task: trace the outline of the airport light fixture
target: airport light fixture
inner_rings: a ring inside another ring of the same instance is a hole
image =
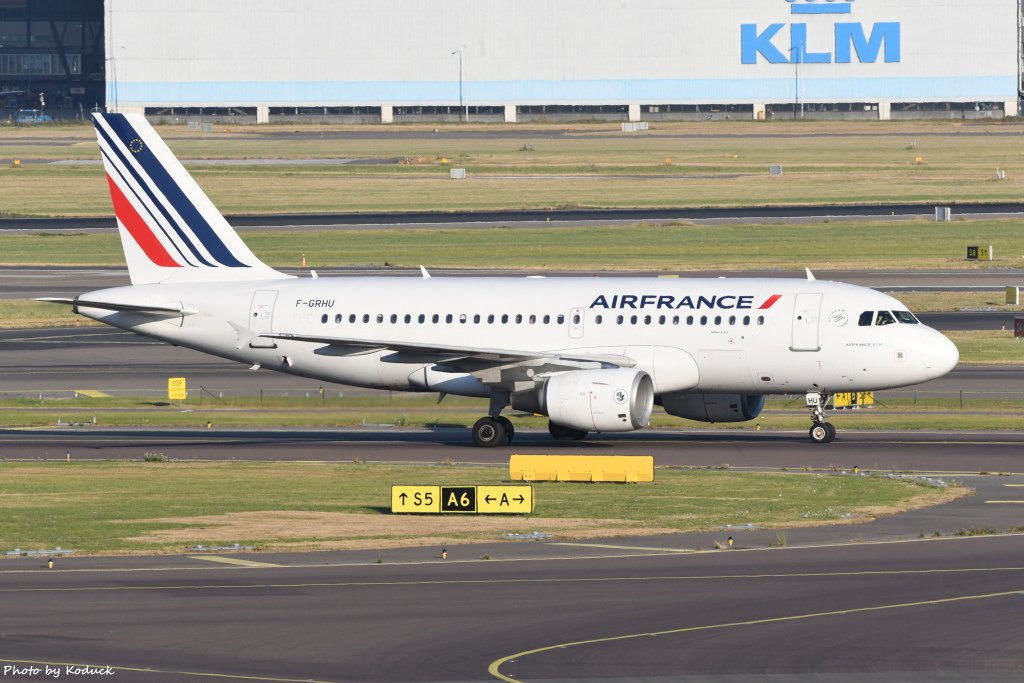
[[[464,55],[466,48],[465,44],[461,48],[451,52],[451,55],[458,55],[459,59],[459,98],[460,108],[464,109],[464,116],[463,121],[469,122],[469,109],[468,102],[465,95],[464,62]]]

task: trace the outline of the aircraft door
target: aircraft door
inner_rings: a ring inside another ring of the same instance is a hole
[[[574,308],[569,311],[568,328],[570,338],[577,339],[582,338],[584,330],[585,312],[583,308]]]
[[[272,322],[274,306],[278,292],[274,290],[259,290],[254,293],[249,316],[249,330],[255,334],[269,333],[272,332]]]
[[[820,309],[823,295],[819,293],[798,293],[796,297],[793,316],[792,329],[792,340],[791,351],[805,351],[815,352],[820,350],[819,335],[819,329]]]

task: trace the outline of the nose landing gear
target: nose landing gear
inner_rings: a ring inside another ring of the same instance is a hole
[[[813,423],[809,431],[809,437],[813,443],[829,443],[835,440],[836,430],[834,426],[826,421],[825,407],[831,395],[824,392],[811,392],[806,395],[806,404],[812,411],[812,417]]]

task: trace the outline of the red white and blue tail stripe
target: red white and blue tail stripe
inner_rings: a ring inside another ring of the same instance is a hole
[[[256,258],[144,118],[138,115],[97,113],[93,116],[112,200],[131,278],[133,284],[273,279],[289,277],[268,267]]]

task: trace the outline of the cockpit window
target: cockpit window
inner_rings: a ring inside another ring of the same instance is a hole
[[[871,326],[874,320],[875,312],[873,311],[866,311],[860,314],[858,325],[861,326]]]
[[[913,314],[908,311],[895,310],[891,312],[895,316],[899,323],[906,324],[918,324],[919,322]]]
[[[896,321],[892,314],[888,311],[878,311],[877,317],[875,323],[876,326],[880,326],[892,324],[896,323]]]

